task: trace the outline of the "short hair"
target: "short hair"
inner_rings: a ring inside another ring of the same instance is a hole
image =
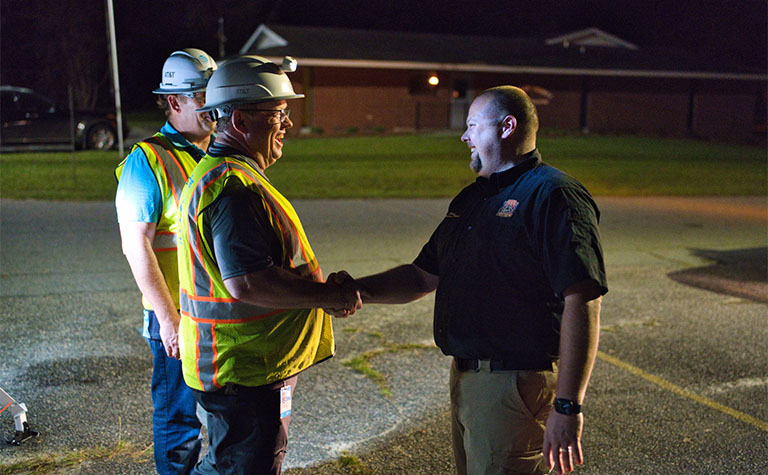
[[[168,117],[170,116],[170,107],[168,104],[168,94],[162,94],[157,95],[156,102],[159,109],[164,112],[165,116]]]
[[[525,91],[517,87],[508,85],[489,88],[482,92],[478,97],[489,96],[491,101],[488,106],[488,114],[500,118],[510,114],[515,117],[517,121],[517,127],[521,129],[525,137],[535,136],[538,130],[539,124],[537,110],[531,99]]]

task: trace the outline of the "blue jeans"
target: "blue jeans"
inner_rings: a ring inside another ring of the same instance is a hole
[[[256,474],[261,475],[280,474],[287,447],[290,413],[281,414],[281,389],[289,386],[292,396],[297,380],[297,375],[282,381],[257,387],[248,387],[228,384],[226,387],[214,392],[193,391],[195,398],[207,412],[207,425],[209,436],[209,454],[199,462],[192,474],[198,475],[211,475],[219,473],[245,475]]]
[[[173,474],[189,474],[198,460],[201,448],[201,424],[196,415],[196,402],[192,394],[192,390],[187,387],[183,379],[180,361],[167,356],[161,339],[147,339],[153,354],[153,370],[151,387],[153,406],[153,434],[155,463],[157,471],[160,475]]]

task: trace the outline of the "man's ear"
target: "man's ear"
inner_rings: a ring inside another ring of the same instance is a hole
[[[517,124],[516,118],[512,115],[508,115],[503,118],[501,122],[502,130],[501,138],[505,139],[511,136],[515,132]]]
[[[244,113],[236,109],[232,113],[229,119],[231,124],[234,129],[241,134],[245,135],[247,131],[247,125],[245,121]]]
[[[169,95],[168,95],[167,99],[170,109],[178,113],[181,112],[181,105],[180,101],[179,96],[173,94]]]

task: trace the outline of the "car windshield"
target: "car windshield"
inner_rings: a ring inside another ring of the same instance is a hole
[[[15,97],[18,109],[31,112],[44,113],[54,112],[55,108],[54,103],[43,97],[33,94],[26,94],[24,95],[19,95]]]

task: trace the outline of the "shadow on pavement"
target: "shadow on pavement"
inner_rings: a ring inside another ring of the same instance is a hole
[[[667,275],[672,279],[684,284],[740,298],[744,298],[768,304],[768,247],[753,248],[725,251],[702,249],[692,249],[691,251],[695,256],[715,261],[712,265],[673,272]]]

